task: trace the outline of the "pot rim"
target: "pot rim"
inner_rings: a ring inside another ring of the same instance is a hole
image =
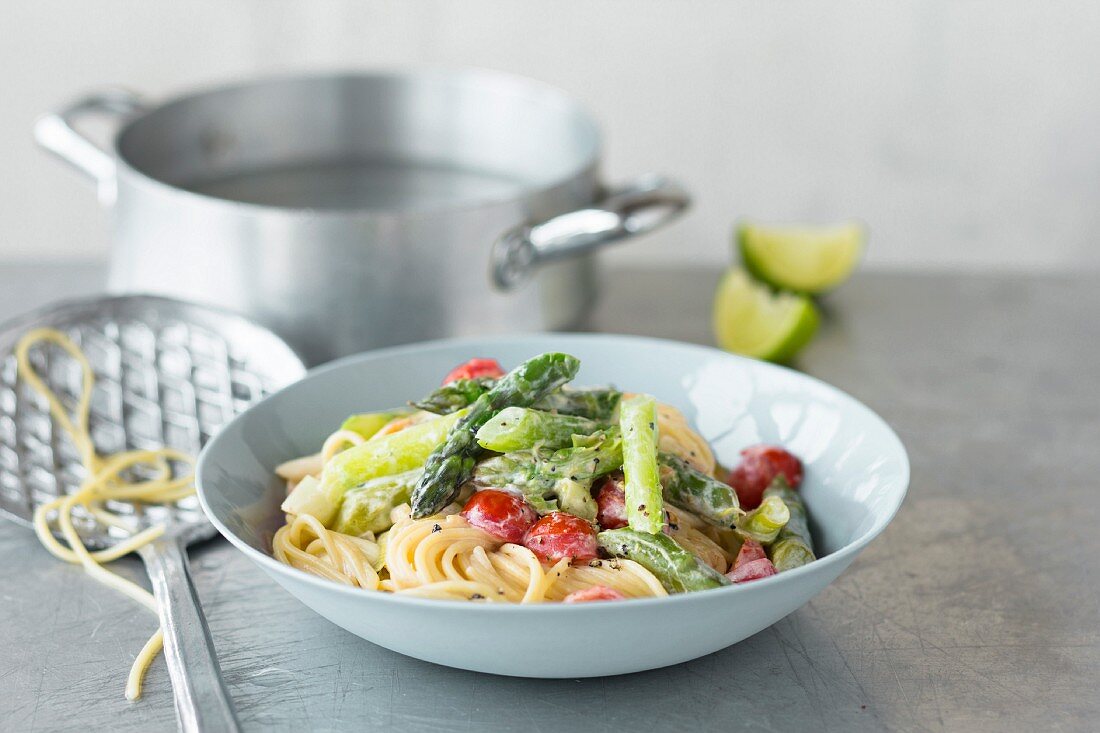
[[[382,219],[405,220],[443,214],[450,215],[525,202],[585,180],[598,179],[599,162],[603,145],[602,133],[594,118],[580,102],[559,87],[525,76],[483,67],[466,67],[419,66],[403,68],[356,70],[291,72],[256,76],[245,81],[203,85],[173,96],[138,113],[123,122],[111,137],[111,151],[117,167],[116,178],[156,194],[167,194],[197,205],[258,216],[322,219]],[[587,128],[588,150],[566,172],[544,180],[524,180],[513,194],[464,199],[407,207],[345,207],[323,208],[262,204],[203,194],[165,181],[145,171],[122,152],[122,141],[128,131],[154,113],[173,107],[179,107],[209,95],[246,89],[254,86],[298,81],[367,78],[400,79],[414,77],[482,78],[503,81],[518,88],[525,86],[533,92],[555,96]]]

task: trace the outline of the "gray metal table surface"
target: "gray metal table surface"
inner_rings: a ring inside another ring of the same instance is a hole
[[[546,681],[498,677],[448,669],[401,656],[352,636],[304,608],[222,540],[192,551],[195,576],[226,677],[246,730],[725,730],[920,731],[1091,730],[1100,714],[1100,450],[1100,329],[1100,277],[953,276],[864,273],[826,301],[828,321],[797,366],[860,397],[895,426],[911,453],[914,483],[896,520],[837,581],[801,610],[736,646],[672,668],[606,679]],[[24,528],[0,522],[0,681],[0,729],[13,731],[92,730],[172,730],[175,722],[164,662],[153,664],[142,701],[130,704],[121,696],[126,670],[155,623],[148,612],[48,555]],[[591,328],[709,342],[709,300],[718,273],[686,270],[668,273],[612,272]],[[98,290],[103,275],[97,266],[0,267],[0,317],[54,298]],[[137,559],[117,562],[113,568],[144,583]]]

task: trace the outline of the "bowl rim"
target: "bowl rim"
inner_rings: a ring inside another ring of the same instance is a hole
[[[479,613],[575,613],[576,609],[563,612],[563,603],[472,603],[461,600],[425,598],[361,589],[316,576],[280,562],[268,553],[257,550],[238,536],[217,517],[207,501],[204,477],[211,462],[212,447],[259,406],[310,379],[355,364],[381,359],[414,355],[429,349],[506,343],[522,340],[542,340],[567,339],[645,344],[661,348],[674,347],[730,359],[770,371],[786,372],[835,394],[843,402],[879,427],[900,461],[900,479],[894,502],[861,535],[837,550],[806,565],[746,584],[733,584],[709,590],[655,597],[635,598],[578,605],[588,609],[611,608],[619,612],[627,608],[646,608],[654,605],[685,603],[701,597],[713,598],[796,583],[799,579],[838,565],[837,575],[892,522],[907,495],[911,476],[910,460],[904,445],[896,433],[882,417],[848,393],[817,378],[791,368],[734,354],[712,347],[669,339],[621,334],[554,332],[444,338],[372,350],[339,358],[309,370],[303,378],[282,388],[254,404],[223,426],[201,451],[196,462],[195,475],[196,492],[203,510],[218,532],[262,569],[313,586],[319,591],[335,593],[367,603],[373,602]]]

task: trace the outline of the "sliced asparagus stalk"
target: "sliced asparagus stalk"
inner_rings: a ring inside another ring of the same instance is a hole
[[[510,406],[530,406],[551,391],[563,385],[575,376],[579,367],[579,360],[567,354],[552,352],[533,357],[499,379],[490,390],[479,397],[456,423],[449,433],[445,442],[430,455],[424,465],[424,473],[412,496],[413,518],[422,518],[437,512],[455,497],[460,487],[472,475],[477,456],[483,451],[475,439],[476,432],[500,410]]]

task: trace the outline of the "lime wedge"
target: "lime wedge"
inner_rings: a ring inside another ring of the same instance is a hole
[[[716,292],[713,310],[713,323],[717,343],[723,349],[748,356],[778,362],[787,361],[794,357],[812,338],[818,326],[819,316],[816,308],[808,296],[791,293],[774,293],[766,286],[756,282],[741,268],[732,268],[724,275]]]
[[[864,249],[866,237],[865,230],[858,222],[849,222],[825,226],[740,224],[737,229],[736,240],[746,267],[757,278],[777,288],[810,294],[819,294],[834,288],[848,278],[857,265]]]

